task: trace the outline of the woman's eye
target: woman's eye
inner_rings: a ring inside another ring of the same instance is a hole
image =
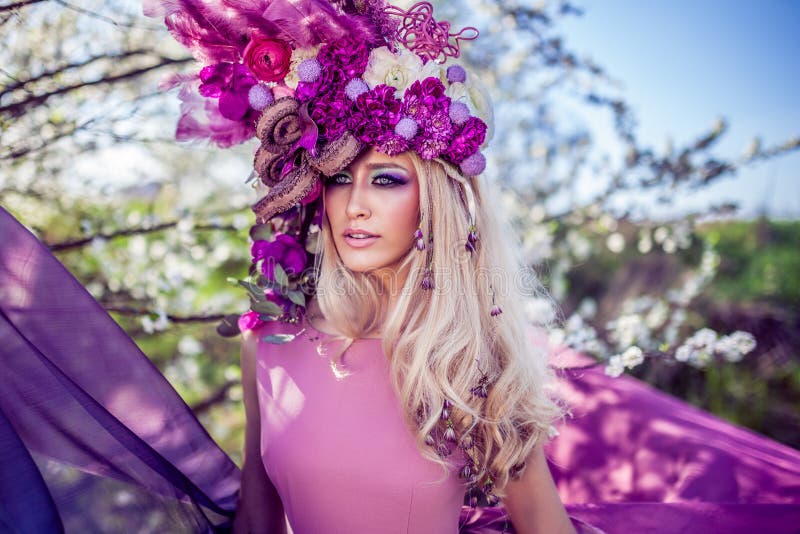
[[[405,181],[394,176],[390,175],[378,175],[373,180],[373,184],[384,186],[389,186],[402,185]]]
[[[350,180],[348,176],[343,174],[339,174],[328,177],[325,181],[326,185],[334,185],[347,184]]]

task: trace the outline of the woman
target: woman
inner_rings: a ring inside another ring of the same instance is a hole
[[[517,532],[573,532],[546,465],[541,446],[557,408],[545,395],[546,364],[543,353],[527,343],[519,309],[521,297],[497,290],[515,274],[510,247],[477,180],[466,179],[441,161],[426,161],[410,151],[391,157],[369,147],[344,169],[326,178],[323,195],[324,213],[316,299],[311,302],[305,317],[291,332],[295,339],[279,348],[260,341],[263,332],[246,331],[242,345],[242,370],[247,423],[241,498],[236,525],[238,532],[280,532],[284,521],[282,497],[289,499],[287,513],[297,532],[333,531],[352,532],[454,532],[465,490],[476,491],[481,483],[491,502],[499,494]],[[310,461],[336,464],[311,475],[307,485],[292,481],[291,467],[304,456],[325,456],[334,451],[330,458]],[[342,337],[343,343],[332,343],[325,359],[313,354],[312,345]],[[482,230],[472,253],[463,246],[471,224]],[[331,418],[330,424],[315,429],[316,443],[306,443],[306,430],[320,418]],[[477,207],[473,224],[464,199],[472,187]],[[388,432],[394,444],[379,445],[369,436]],[[367,404],[389,398],[383,414]],[[262,454],[268,469],[282,480],[276,487],[262,465]],[[371,475],[378,482],[369,493],[362,477]],[[364,390],[361,379],[386,382]],[[278,391],[280,384],[297,383],[295,391]],[[433,272],[434,288],[428,290],[422,281]],[[269,325],[261,330],[286,331],[286,325]],[[415,246],[422,227],[425,246]],[[337,381],[336,370],[352,373]],[[425,505],[414,505],[420,491]],[[349,351],[357,348],[349,370]],[[494,289],[483,274],[491,272]],[[335,506],[315,505],[329,499]],[[391,409],[396,398],[402,410]],[[503,314],[495,313],[502,299]]]
[[[460,41],[477,38],[474,27],[451,33],[449,23],[434,20],[430,3],[420,2],[406,11],[377,0],[360,2],[272,1],[265,5],[234,3],[219,15],[190,3],[164,3],[166,22],[178,39],[209,62],[196,81],[185,79],[179,137],[207,137],[225,146],[255,133],[261,142],[253,166],[265,193],[253,207],[266,238],[253,243],[255,270],[247,285],[254,303],[251,326],[265,331],[245,336],[241,357],[248,426],[243,490],[238,525],[243,531],[281,524],[284,508],[297,531],[391,531],[438,532],[455,530],[465,492],[473,507],[481,496],[491,505],[503,500],[519,532],[571,532],[540,449],[560,408],[546,396],[547,368],[544,350],[530,346],[522,318],[521,264],[514,259],[509,234],[495,219],[497,209],[479,183],[486,161],[481,152],[491,130],[491,106],[478,80],[457,62]],[[321,371],[308,340],[327,348],[333,370]],[[372,432],[388,435],[382,447],[358,447]],[[314,443],[360,454],[327,458]],[[355,385],[364,376],[374,377],[366,392]],[[349,510],[365,498],[369,504],[362,514]],[[259,339],[289,341],[278,349]],[[309,273],[306,250],[316,259]],[[345,506],[325,506],[326,498]],[[313,231],[320,216],[321,236]]]

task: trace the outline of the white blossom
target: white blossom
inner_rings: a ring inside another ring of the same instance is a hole
[[[689,338],[676,350],[675,357],[676,360],[688,363],[697,367],[702,367],[709,363],[714,353],[717,340],[717,333],[712,330],[704,327]]]
[[[741,361],[743,357],[751,352],[755,349],[757,343],[753,335],[747,332],[740,331],[736,331],[731,334],[720,338],[715,345],[715,351],[719,354],[726,360],[730,362],[736,362]]]
[[[608,363],[605,368],[605,374],[612,377],[618,377],[624,373],[625,367],[622,361],[622,357],[619,355],[615,355],[608,359]]]
[[[622,362],[627,369],[632,369],[641,364],[644,360],[644,355],[642,349],[636,346],[632,346],[627,349],[622,353],[621,358]]]

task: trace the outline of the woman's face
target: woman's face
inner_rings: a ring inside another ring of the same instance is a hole
[[[419,224],[419,181],[410,157],[405,154],[392,157],[379,153],[373,148],[369,148],[344,170],[326,179],[324,191],[325,212],[337,251],[346,268],[356,272],[395,271],[400,260],[412,247],[414,240],[413,235]]]

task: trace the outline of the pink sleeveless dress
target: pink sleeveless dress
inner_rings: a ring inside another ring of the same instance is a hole
[[[399,402],[391,385],[388,361],[382,350],[380,339],[357,339],[345,352],[342,360],[349,375],[338,379],[329,361],[341,348],[341,342],[315,330],[307,323],[298,326],[281,323],[269,323],[259,330],[257,377],[261,422],[261,449],[263,462],[270,479],[279,493],[294,534],[329,533],[458,533],[465,486],[458,476],[455,462],[447,471],[422,457],[404,420]],[[298,334],[293,340],[284,344],[274,344],[262,341],[265,335],[281,333]]]

